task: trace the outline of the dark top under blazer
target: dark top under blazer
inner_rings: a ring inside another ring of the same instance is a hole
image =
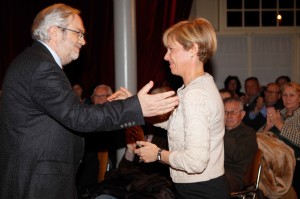
[[[7,70],[3,84],[3,93],[1,105],[0,162],[0,198],[19,199],[31,198],[44,199],[67,199],[76,198],[75,183],[75,176],[84,151],[83,140],[79,132],[102,131],[113,130],[135,125],[140,125],[144,124],[142,112],[137,96],[130,97],[126,100],[121,100],[101,105],[82,105],[74,94],[68,79],[47,48],[39,42],[35,42],[32,46],[28,48],[15,59]]]

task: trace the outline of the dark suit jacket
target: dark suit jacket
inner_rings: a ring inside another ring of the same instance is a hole
[[[75,176],[83,154],[84,147],[82,138],[78,132],[103,131],[118,129],[134,125],[143,125],[144,121],[137,95],[125,100],[116,101],[102,105],[82,105],[72,91],[71,86],[63,70],[58,66],[53,57],[46,47],[39,42],[35,42],[32,46],[28,48],[15,59],[7,70],[3,84],[2,102],[1,107],[0,160],[0,198],[7,199],[20,199],[30,198],[45,199],[49,198],[54,199],[70,199],[76,197],[75,184]]]

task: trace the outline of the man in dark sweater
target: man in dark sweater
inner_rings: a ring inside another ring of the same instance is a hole
[[[228,98],[224,100],[225,116],[225,124],[226,130],[224,138],[225,158],[225,174],[228,180],[229,186],[231,192],[236,191],[242,190],[244,186],[243,177],[248,168],[252,163],[253,159],[258,148],[256,137],[256,133],[254,130],[243,123],[242,120],[245,115],[245,111],[243,109],[243,105],[242,101],[238,98]]]

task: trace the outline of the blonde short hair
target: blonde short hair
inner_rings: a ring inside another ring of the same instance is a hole
[[[283,86],[282,84],[281,91],[283,94],[283,90],[284,91],[286,87],[290,87],[295,89],[295,90],[300,96],[300,85],[298,83],[294,82],[289,82],[285,83]]]
[[[198,44],[199,51],[197,54],[199,58],[203,63],[207,62],[216,51],[217,47],[217,43],[216,34],[210,22],[203,18],[199,18],[192,20],[188,20],[179,22],[166,30],[163,35],[163,43],[167,48],[167,43],[168,39],[179,42],[183,46],[185,50],[191,49],[194,44]]]

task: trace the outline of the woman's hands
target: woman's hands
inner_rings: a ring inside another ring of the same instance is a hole
[[[134,150],[135,154],[137,154],[140,158],[142,160],[147,163],[156,161],[157,160],[157,156],[159,148],[155,144],[145,141],[137,141],[137,145],[140,145],[141,147],[137,149]]]
[[[264,129],[265,132],[268,131],[275,125],[277,129],[281,131],[283,124],[282,117],[281,119],[280,111],[275,109],[274,107],[268,107],[267,110],[267,121],[266,125]]]

